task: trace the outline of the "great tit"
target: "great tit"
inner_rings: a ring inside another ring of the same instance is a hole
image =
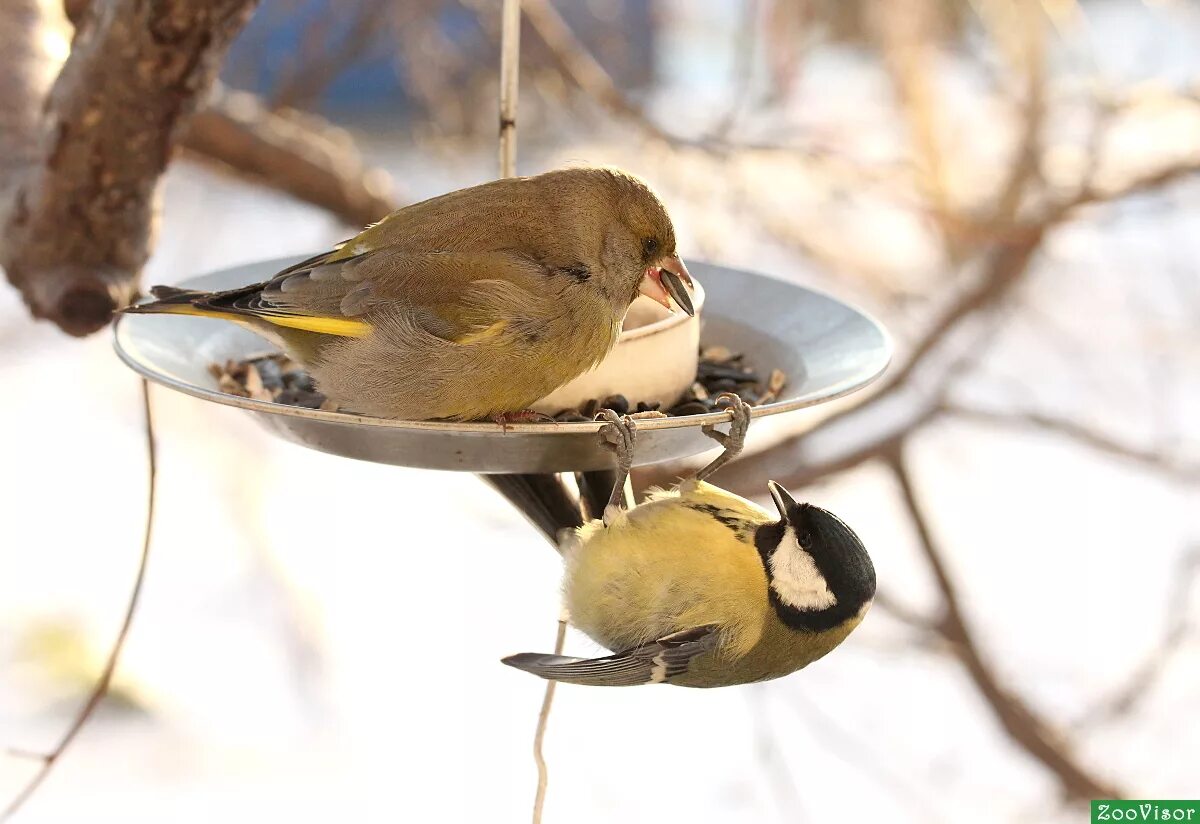
[[[664,683],[695,687],[718,687],[773,679],[797,671],[831,651],[863,620],[876,591],[875,571],[867,551],[854,531],[835,515],[815,505],[796,502],[786,489],[771,480],[767,486],[778,513],[774,514],[703,480],[741,449],[749,419],[749,407],[738,399],[731,403],[733,421],[729,435],[709,431],[727,447],[715,461],[671,491],[660,491],[629,511],[621,508],[616,490],[603,522],[589,522],[563,542],[566,610],[573,625],[615,654],[591,659],[528,653],[504,658],[504,663],[548,679],[585,685],[612,686]],[[620,476],[626,472],[637,435],[633,420],[612,418],[601,433],[619,457]]]
[[[629,304],[641,293],[670,308],[672,298],[688,315],[694,312],[687,287],[691,277],[678,255],[673,224],[657,195],[640,178],[616,169],[573,168],[522,178],[503,179],[449,193],[399,210],[329,251],[287,268],[265,282],[216,293],[154,287],[156,301],[128,308],[127,312],[196,315],[239,322],[280,345],[309,370],[319,391],[341,407],[368,415],[399,419],[519,420],[529,405],[598,363],[614,345]]]

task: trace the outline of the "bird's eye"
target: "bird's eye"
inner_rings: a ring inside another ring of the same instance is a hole
[[[811,546],[813,539],[812,533],[808,531],[804,531],[799,533],[797,537],[799,542],[803,547],[807,547]]]
[[[659,247],[659,243],[657,239],[653,237],[647,237],[643,239],[642,244],[643,252],[648,258],[654,256],[658,251]]]

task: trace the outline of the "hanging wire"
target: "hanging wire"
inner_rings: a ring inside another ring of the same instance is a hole
[[[516,172],[517,125],[516,121],[518,98],[521,7],[520,0],[504,0],[502,12],[499,117],[499,161],[501,178],[513,177]]]
[[[517,114],[519,79],[521,0],[504,0],[502,10],[499,106],[499,166],[501,178],[513,177],[516,173],[517,130]],[[548,783],[548,772],[543,750],[543,743],[557,683],[553,681],[547,681],[534,737],[533,752],[538,778],[532,817],[533,824],[540,824]],[[565,615],[558,620],[554,654],[561,654],[565,643],[566,624]]]

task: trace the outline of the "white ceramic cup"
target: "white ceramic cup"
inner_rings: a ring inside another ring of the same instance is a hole
[[[591,399],[601,400],[611,395],[622,394],[633,408],[638,402],[659,403],[664,411],[675,404],[696,379],[701,314],[705,298],[701,284],[694,280],[692,294],[695,316],[689,316],[677,308],[673,313],[643,295],[632,303],[624,321],[620,337],[612,351],[593,369],[572,380],[533,405],[531,409],[553,415],[565,409],[578,408]]]

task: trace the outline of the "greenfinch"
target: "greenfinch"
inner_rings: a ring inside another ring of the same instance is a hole
[[[659,491],[637,506],[626,511],[616,490],[603,519],[578,528],[561,542],[565,566],[564,603],[572,625],[615,653],[592,659],[526,652],[504,659],[504,663],[548,679],[586,685],[615,686],[662,683],[693,687],[720,687],[777,678],[799,670],[836,648],[863,619],[877,591],[873,563],[855,532],[832,513],[808,503],[797,503],[779,483],[767,482],[778,515],[703,480],[741,449],[750,409],[738,399],[732,406],[734,420],[729,436],[710,431],[727,446],[721,457],[671,491]],[[632,459],[635,422],[604,411],[610,422],[601,432],[619,456],[618,491]]]
[[[331,250],[283,270],[267,281],[214,293],[154,287],[155,301],[128,308],[127,312],[193,315],[237,321],[276,343],[307,368],[320,391],[341,408],[372,416],[414,420],[520,420],[531,404],[598,363],[615,344],[628,306],[641,293],[670,308],[672,299],[691,315],[690,277],[676,250],[675,232],[664,205],[646,183],[625,171],[602,168],[572,168],[521,178],[503,179],[456,191],[402,208]]]

